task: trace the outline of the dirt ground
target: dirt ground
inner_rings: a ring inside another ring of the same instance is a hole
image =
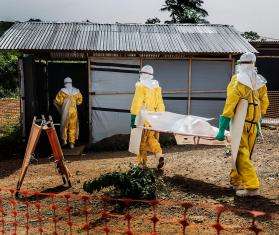
[[[0,99],[0,127],[8,124],[12,124],[18,122],[19,117],[20,113],[20,100],[16,99]]]
[[[164,150],[167,161],[162,179],[164,182],[164,186],[159,194],[159,199],[170,200],[175,204],[181,201],[187,201],[199,205],[189,210],[188,218],[191,225],[185,230],[192,234],[217,234],[211,226],[216,219],[214,206],[221,204],[239,209],[250,210],[257,210],[266,212],[267,216],[262,217],[259,222],[259,227],[264,231],[260,234],[279,234],[279,130],[269,130],[264,130],[264,141],[260,141],[255,147],[253,157],[261,182],[260,196],[243,199],[234,196],[234,192],[229,185],[228,176],[230,169],[230,158],[224,157],[224,147],[196,146],[174,146]],[[82,187],[84,181],[90,178],[95,178],[106,172],[119,171],[126,171],[130,165],[135,163],[135,157],[127,152],[107,152],[91,153],[81,156],[67,158],[67,165],[72,173],[72,188],[65,191],[77,194],[84,194]],[[62,181],[55,171],[53,163],[46,159],[41,159],[38,164],[32,164],[29,168],[23,185],[23,189],[45,192],[59,191],[57,187]],[[234,211],[224,213],[221,220],[222,224],[228,229],[220,234],[255,234],[247,229],[251,223],[251,216],[244,212]],[[158,224],[158,230],[160,234],[173,234],[182,233],[179,224],[169,222],[175,218],[182,218],[182,207],[161,205],[157,208],[158,217],[162,219]],[[15,188],[21,163],[21,159],[11,159],[0,163],[0,188]],[[151,222],[145,223],[140,218],[151,216],[152,212],[150,207],[135,206],[129,211],[136,219],[132,220],[132,229],[141,233],[151,231]],[[113,219],[107,224],[118,227],[125,226],[123,220]],[[93,214],[90,222],[92,227],[102,225],[102,221],[97,223]],[[155,160],[150,156],[148,160],[149,167],[155,166]]]

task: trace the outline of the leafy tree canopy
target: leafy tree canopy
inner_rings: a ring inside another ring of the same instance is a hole
[[[31,18],[27,21],[30,22],[42,22],[42,20],[37,18]]]
[[[157,17],[153,18],[148,18],[145,23],[146,24],[156,24],[161,22],[162,21],[158,18]]]
[[[14,24],[14,22],[0,21],[0,36]]]
[[[251,41],[259,40],[261,38],[259,34],[257,32],[251,31],[247,31],[241,34],[241,35],[248,40]]]
[[[19,86],[17,68],[17,63],[19,54],[15,52],[1,52],[0,55],[0,98],[13,96],[11,97],[17,96],[19,90]]]
[[[20,53],[12,52],[0,52],[0,98],[7,97],[14,97],[18,96],[19,92],[19,85],[17,69],[17,62],[19,54]],[[14,22],[9,22],[1,21],[0,24],[0,36],[14,24]]]
[[[202,6],[204,2],[203,0],[166,0],[165,3],[161,9],[161,11],[166,11],[170,12],[170,14],[171,20],[164,22],[167,23],[207,23],[209,22],[205,19],[208,15],[208,13]]]

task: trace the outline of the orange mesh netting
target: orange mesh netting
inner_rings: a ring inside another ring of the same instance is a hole
[[[198,229],[202,226],[207,231],[212,228],[213,234],[220,234],[221,230],[230,231],[251,231],[256,235],[263,230],[257,225],[256,220],[260,217],[264,217],[268,220],[272,220],[274,215],[258,211],[248,210],[217,204],[203,204],[184,201],[164,200],[145,200],[117,199],[105,196],[98,196],[78,195],[70,193],[59,194],[49,193],[42,193],[27,191],[20,191],[21,196],[20,199],[15,199],[16,190],[6,190],[2,189],[0,192],[0,231],[4,234],[65,234],[75,234],[79,233],[88,234],[94,234],[98,233],[107,234],[124,234],[131,235],[136,233],[147,234],[159,234],[160,227],[165,226],[172,226],[176,228],[176,233],[186,234],[186,229]],[[227,224],[222,219],[226,213],[232,212],[238,215],[245,213],[251,222],[245,227],[239,227]],[[202,224],[191,222],[189,215],[191,210],[201,210],[212,215],[212,223],[202,223]],[[123,209],[121,212],[116,212],[110,208],[117,203],[121,204]],[[142,209],[142,213],[136,213],[133,208],[140,205]],[[158,211],[158,207],[168,208],[171,211],[165,214],[162,209]],[[175,215],[170,212],[174,210],[179,213]],[[136,227],[133,224],[141,225]]]

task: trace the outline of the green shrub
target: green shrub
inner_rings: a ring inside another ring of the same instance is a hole
[[[0,127],[0,145],[6,144],[17,143],[20,141],[21,130],[20,125],[19,123],[15,124],[7,124],[3,126]]]
[[[18,97],[19,95],[19,87],[18,68],[17,62],[20,54],[15,52],[0,52],[0,98],[13,97]]]
[[[137,166],[133,166],[129,171],[124,173],[116,172],[109,173],[101,175],[98,179],[90,180],[85,182],[83,186],[84,191],[92,194],[95,191],[100,191],[101,189],[113,186],[115,190],[114,193],[119,197],[129,198],[136,199],[152,199],[156,198],[156,174],[154,169],[143,169]]]
[[[20,97],[20,92],[19,87],[15,88],[14,90],[8,89],[3,88],[0,84],[0,99],[3,98],[12,98],[16,99]]]
[[[14,22],[6,21],[0,21],[0,36],[14,24]]]

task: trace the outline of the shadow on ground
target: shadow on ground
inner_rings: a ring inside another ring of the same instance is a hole
[[[3,179],[11,175],[15,172],[21,168],[22,163],[23,162],[15,158],[12,158],[12,159],[4,161],[0,161],[0,179]]]
[[[26,196],[20,193],[17,193],[16,196],[17,199],[23,201],[40,201],[50,197],[51,194],[58,194],[66,191],[70,187],[65,187],[62,185],[60,185],[55,187],[49,188],[47,189],[42,191],[38,194],[31,194],[33,195],[28,194],[28,196]]]
[[[218,186],[217,185],[198,180],[176,175],[172,177],[165,177],[164,179],[167,184],[176,189],[185,193],[193,194],[205,197],[206,198],[211,198],[217,200],[225,196],[230,197],[234,197],[234,201],[231,203],[225,202],[221,203],[228,206],[233,206],[237,208],[240,208],[244,210],[256,210],[265,212],[268,215],[272,213],[279,213],[279,205],[272,200],[261,196],[242,198],[235,196],[234,191],[230,188]],[[235,213],[241,216],[245,216],[246,215],[235,210]]]

